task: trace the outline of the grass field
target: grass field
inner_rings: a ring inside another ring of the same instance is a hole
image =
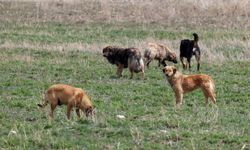
[[[50,0],[10,1],[0,1],[0,150],[47,149],[177,149],[233,149],[250,150],[250,43],[249,0],[236,1],[232,0],[193,0],[159,0],[155,1],[147,0],[138,1],[130,0],[113,1],[109,0]],[[125,69],[123,78],[116,78],[116,67],[108,63],[106,59],[102,57],[102,48],[108,45],[116,45],[126,47],[137,47],[143,52],[148,42],[157,42],[167,45],[179,55],[179,43],[182,38],[191,38],[194,31],[200,36],[199,44],[201,48],[201,72],[196,72],[196,62],[193,57],[191,71],[183,71],[180,63],[176,64],[179,70],[186,74],[203,73],[211,75],[216,82],[217,107],[210,105],[206,108],[204,98],[200,90],[184,95],[184,103],[180,110],[175,108],[175,98],[172,90],[155,62],[151,64],[150,68],[145,70],[145,80],[141,80],[139,74],[135,75],[133,79],[129,79],[129,71]],[[56,83],[69,84],[84,89],[92,99],[96,109],[96,115],[92,120],[85,117],[78,119],[74,111],[71,121],[66,119],[66,106],[58,107],[55,111],[54,120],[50,123],[47,117],[48,107],[44,109],[39,109],[36,104],[42,102],[43,94],[48,87]],[[116,115],[124,115],[126,119],[119,119]]]
[[[101,55],[102,47],[109,44],[115,44],[123,46],[139,46],[142,50],[146,42],[151,40],[169,44],[178,54],[178,41],[184,37],[191,38],[191,29],[187,28],[180,30],[162,26],[148,25],[121,25],[107,24],[69,25],[52,23],[36,24],[15,24],[1,23],[0,44],[0,123],[0,149],[242,149],[250,149],[250,114],[249,110],[250,100],[250,83],[249,55],[248,48],[249,40],[241,40],[249,35],[249,31],[216,29],[196,29],[201,37],[202,57],[201,72],[211,75],[216,83],[218,107],[210,106],[206,108],[203,96],[201,91],[196,91],[192,94],[185,95],[183,107],[179,110],[175,110],[174,95],[161,72],[161,68],[157,68],[156,62],[151,64],[151,68],[146,70],[146,78],[143,82],[138,74],[133,80],[129,79],[129,73],[126,69],[123,77],[119,79],[115,76],[116,67],[111,65]],[[78,121],[75,112],[71,121],[66,120],[66,107],[56,108],[54,121],[50,123],[47,118],[47,109],[39,109],[36,104],[41,102],[45,90],[54,83],[64,83],[84,88],[91,97],[96,108],[96,117],[92,120],[84,117]],[[195,68],[196,63],[193,59],[193,67],[191,72],[183,71],[187,74],[196,73]],[[118,119],[116,115],[124,115],[126,119]],[[179,63],[178,67],[182,70]]]

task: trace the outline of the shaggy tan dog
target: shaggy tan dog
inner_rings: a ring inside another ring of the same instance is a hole
[[[108,46],[103,49],[103,57],[107,58],[108,61],[112,64],[118,65],[117,66],[117,73],[118,77],[121,77],[124,68],[129,68],[129,70],[131,74],[130,78],[133,78],[133,73],[137,73],[141,72],[141,76],[143,80],[144,78],[144,63],[141,54],[140,50],[136,48],[123,48],[115,46]]]
[[[86,113],[84,114],[88,117],[93,115],[93,107],[92,103],[87,95],[82,89],[73,87],[68,85],[62,84],[57,84],[53,85],[46,91],[44,100],[44,104],[38,104],[39,107],[45,107],[49,102],[51,109],[49,113],[49,119],[52,119],[53,117],[53,112],[55,109],[57,105],[67,105],[67,118],[70,119],[70,115],[73,107],[76,107],[76,113],[79,118],[80,118],[80,110],[81,110]]]
[[[188,75],[184,75],[175,68],[177,67],[171,66],[167,66],[163,68],[163,72],[175,93],[176,100],[176,104],[179,105],[181,105],[183,101],[183,94],[187,93],[199,88],[203,91],[205,98],[206,106],[208,103],[208,99],[209,97],[214,104],[216,103],[215,87],[213,79],[209,76],[204,74]]]
[[[172,52],[169,48],[163,45],[155,43],[149,43],[147,48],[144,53],[145,62],[147,66],[148,67],[149,67],[149,63],[153,60],[155,59],[158,60],[158,64],[159,68],[161,63],[164,67],[165,66],[167,65],[165,61],[167,60],[168,61],[172,61],[173,63],[177,63],[177,58],[176,53]]]

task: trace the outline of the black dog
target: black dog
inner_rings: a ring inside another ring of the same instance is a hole
[[[180,49],[180,60],[182,64],[184,69],[188,68],[187,67],[187,66],[183,61],[184,56],[186,59],[187,57],[187,63],[188,61],[189,70],[191,67],[190,62],[193,55],[195,55],[195,56],[197,63],[197,69],[199,72],[200,66],[200,58],[201,54],[200,49],[198,45],[198,41],[199,39],[198,34],[194,33],[193,32],[194,40],[191,40],[187,39],[181,40]]]

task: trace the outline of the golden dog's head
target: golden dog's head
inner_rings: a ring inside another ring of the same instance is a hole
[[[176,67],[172,66],[165,66],[162,70],[166,77],[170,77],[174,75],[176,73],[177,69]]]
[[[88,106],[90,107],[85,108],[85,113],[86,117],[93,117],[91,116],[95,115],[94,108],[93,106]]]
[[[89,98],[85,92],[82,92],[78,94],[78,98],[80,101],[80,105],[78,107],[85,113],[86,117],[93,116],[95,114],[94,111],[94,107],[91,101],[90,96]]]

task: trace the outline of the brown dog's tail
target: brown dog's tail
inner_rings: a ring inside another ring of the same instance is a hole
[[[196,42],[198,42],[199,38],[198,34],[197,33],[193,33],[195,43]]]

